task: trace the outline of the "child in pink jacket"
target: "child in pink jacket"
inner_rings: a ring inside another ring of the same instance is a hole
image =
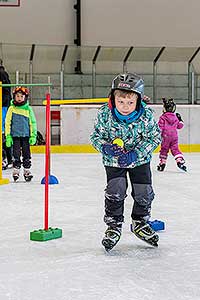
[[[182,169],[184,171],[188,171],[186,170],[185,161],[183,155],[179,148],[178,141],[178,134],[177,129],[179,129],[183,128],[184,124],[180,114],[176,113],[175,115],[176,105],[173,99],[166,100],[165,98],[162,98],[163,102],[163,114],[160,116],[158,124],[161,130],[161,134],[162,138],[161,148],[159,156],[160,160],[158,167],[157,165],[157,170],[159,171],[163,171],[166,165],[167,158],[169,150],[170,150],[176,161],[178,168]]]

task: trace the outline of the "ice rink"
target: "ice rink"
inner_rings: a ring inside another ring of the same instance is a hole
[[[1,229],[0,264],[0,300],[171,300],[200,300],[200,294],[200,183],[200,153],[194,154],[185,154],[188,170],[188,174],[178,170],[172,157],[169,157],[166,170],[162,173],[155,170],[158,162],[158,155],[154,154],[152,164],[154,187],[156,195],[153,205],[152,214],[152,219],[164,220],[167,230],[160,232],[159,248],[153,248],[136,238],[129,230],[132,200],[129,195],[126,200],[125,213],[125,220],[122,237],[118,244],[108,255],[101,246],[101,241],[106,227],[103,222],[105,177],[100,154],[52,154],[51,159],[51,173],[58,178],[59,184],[50,186],[49,226],[63,228],[63,238],[44,242],[29,241],[29,232],[44,227],[44,186],[39,183],[44,174],[44,154],[34,154],[32,158],[34,179],[31,183],[25,183],[21,177],[20,182],[14,183],[11,177],[12,170],[3,171],[3,177],[9,177],[11,181],[9,185],[0,185]]]

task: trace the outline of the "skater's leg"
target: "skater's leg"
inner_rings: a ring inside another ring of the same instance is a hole
[[[22,150],[23,166],[26,169],[30,169],[31,167],[31,157],[30,148],[29,141],[29,137],[23,137],[22,139],[21,137]]]
[[[2,149],[2,170],[6,170],[7,168],[7,163],[6,152],[5,147],[6,149],[5,136],[6,135],[2,134],[2,142],[3,140]]]
[[[151,228],[147,222],[149,220],[151,213],[151,205],[154,198],[154,192],[152,186],[152,178],[151,174],[150,163],[148,163],[129,170],[129,175],[131,183],[132,189],[132,196],[134,200],[133,208],[131,213],[132,223],[132,231],[136,236],[152,245],[156,246],[159,239],[158,235]]]
[[[13,177],[14,181],[17,181],[19,178],[20,171],[21,165],[21,145],[20,138],[16,137],[13,137],[13,155],[14,159],[13,164]]]
[[[151,211],[151,204],[154,198],[154,192],[152,186],[152,178],[150,166],[150,162],[146,164],[142,165],[129,170],[129,175],[131,183],[132,188],[132,192],[131,194],[134,200],[134,202],[131,216],[133,220],[134,219],[141,219],[145,218],[146,219],[150,217]]]
[[[178,142],[178,138],[177,138],[173,140],[171,147],[171,152],[175,159],[178,167],[179,168],[185,171],[187,170],[185,165],[185,161],[182,153],[179,148]]]
[[[19,169],[21,168],[21,145],[20,138],[18,137],[13,137],[13,156],[14,158],[13,167]]]
[[[31,155],[30,150],[29,139],[28,137],[24,137],[23,139],[22,137],[22,151],[23,161],[24,173],[24,177],[26,181],[31,181],[31,180],[33,177],[30,170],[31,166]]]
[[[127,182],[126,173],[127,173],[126,169],[122,169],[111,167],[106,167],[107,181],[107,186],[105,192],[105,212],[104,221],[108,227],[103,238],[102,243],[107,251],[113,248],[119,240],[121,235],[121,231],[122,225],[124,218],[123,214],[124,212],[124,200],[126,196]]]
[[[13,165],[12,151],[12,147],[6,147],[5,151],[6,149],[6,154],[7,158],[8,168],[11,168]]]
[[[160,150],[159,157],[160,161],[158,167],[157,165],[157,170],[159,171],[163,171],[166,165],[166,163],[167,159],[170,146],[170,141],[169,137],[162,137],[161,149]]]
[[[107,225],[122,225],[124,218],[123,214],[124,212],[124,201],[127,195],[126,196],[127,184],[127,179],[126,175],[127,171],[126,169],[123,169],[111,167],[106,167],[107,183],[107,185],[105,191],[105,213],[104,220]]]

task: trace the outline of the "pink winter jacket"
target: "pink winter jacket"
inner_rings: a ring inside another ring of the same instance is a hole
[[[179,129],[183,128],[184,124],[183,121],[179,121],[175,113],[169,112],[165,112],[167,113],[164,113],[160,116],[158,124],[161,130],[161,134],[162,138],[170,138],[171,140],[178,139],[178,136],[177,129]]]

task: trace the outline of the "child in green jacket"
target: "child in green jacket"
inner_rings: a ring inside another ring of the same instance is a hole
[[[19,86],[15,88],[13,92],[13,99],[7,113],[6,118],[5,126],[6,144],[7,147],[11,147],[13,144],[13,155],[14,159],[13,166],[14,167],[13,174],[13,178],[16,182],[19,178],[21,165],[23,165],[24,171],[24,177],[26,181],[30,181],[33,176],[30,171],[31,165],[31,160],[30,145],[34,145],[36,143],[37,131],[37,126],[35,116],[33,111],[28,102],[28,98],[29,92],[27,88]],[[20,160],[22,155],[22,161]]]
[[[110,95],[109,103],[104,105],[99,109],[91,139],[91,143],[96,149],[102,153],[107,179],[107,186],[105,192],[105,211],[104,220],[108,227],[102,242],[106,250],[112,249],[120,239],[123,220],[124,222],[124,202],[126,195],[128,184],[127,174],[129,176],[134,202],[131,215],[132,221],[131,227],[132,231],[137,237],[154,246],[158,246],[158,242],[159,238],[156,232],[152,229],[148,223],[151,212],[151,205],[154,198],[154,192],[152,186],[150,163],[154,149],[159,145],[161,140],[160,131],[151,109],[142,101],[144,96],[144,82],[138,75],[129,73],[120,74],[113,79]],[[117,137],[120,142],[119,144],[115,141]]]

